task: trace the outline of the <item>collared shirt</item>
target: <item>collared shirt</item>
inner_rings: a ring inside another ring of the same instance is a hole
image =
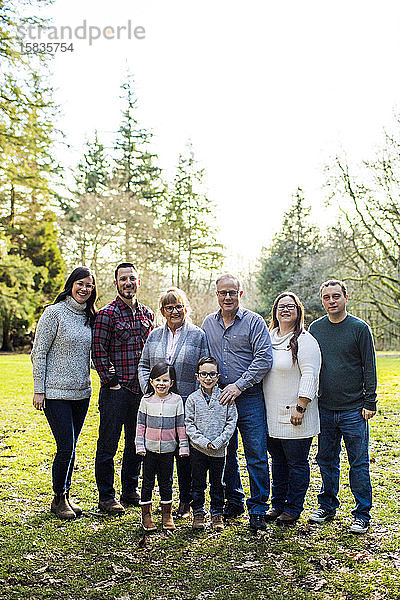
[[[147,307],[137,302],[135,312],[118,296],[117,298],[98,312],[94,325],[92,335],[92,359],[103,386],[114,386],[119,384],[129,389],[136,394],[140,393],[137,371],[138,364],[143,347],[148,335],[154,326],[154,313]],[[109,370],[113,366],[115,370],[115,374]]]
[[[168,364],[172,364],[172,358],[174,355],[183,327],[182,325],[181,327],[177,328],[174,333],[168,328],[167,335],[166,361]]]
[[[217,359],[221,376],[220,381],[224,385],[234,383],[242,391],[260,382],[272,365],[272,350],[270,337],[266,324],[261,316],[247,309],[239,307],[234,319],[226,328],[220,310],[207,316],[204,321],[202,327],[206,334],[211,355]]]

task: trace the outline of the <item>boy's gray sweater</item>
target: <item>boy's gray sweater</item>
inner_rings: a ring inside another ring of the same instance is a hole
[[[215,385],[209,404],[200,388],[188,396],[185,406],[185,422],[186,432],[192,446],[201,452],[209,456],[220,457],[225,456],[226,448],[235,430],[237,419],[237,410],[235,404],[229,405],[221,405],[218,400],[222,391]],[[216,448],[216,450],[211,450],[206,447],[210,441]]]
[[[75,301],[70,295],[63,301],[46,307],[38,323],[32,353],[34,388],[35,393],[44,393],[46,398],[51,399],[77,400],[91,397],[92,391],[90,373],[91,328],[85,324],[86,316],[84,312],[86,304],[81,304]]]

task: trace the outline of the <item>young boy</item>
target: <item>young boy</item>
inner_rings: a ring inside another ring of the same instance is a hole
[[[225,464],[226,447],[235,430],[237,419],[237,412],[235,404],[229,405],[220,405],[219,398],[221,391],[217,384],[220,377],[217,362],[214,357],[206,356],[200,359],[198,363],[196,377],[200,383],[200,388],[187,397],[185,408],[185,421],[186,431],[191,447],[192,489],[192,507],[194,515],[193,528],[199,530],[204,529],[205,521],[205,491],[207,484],[207,472],[209,472],[210,490],[210,501],[211,522],[213,529],[220,530],[224,529],[223,520],[224,492],[222,480]]]

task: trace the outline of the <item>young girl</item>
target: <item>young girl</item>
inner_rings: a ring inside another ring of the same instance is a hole
[[[137,417],[136,448],[137,453],[143,457],[143,478],[141,494],[142,524],[145,531],[154,531],[156,527],[152,519],[151,504],[156,474],[159,487],[162,511],[162,525],[164,529],[171,530],[175,528],[172,516],[172,490],[174,455],[177,445],[177,437],[179,441],[179,456],[189,455],[189,447],[184,424],[184,408],[182,398],[177,394],[175,369],[164,362],[159,362],[151,369],[148,387],[140,403]]]

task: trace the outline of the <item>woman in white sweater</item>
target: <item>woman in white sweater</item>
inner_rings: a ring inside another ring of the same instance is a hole
[[[271,508],[265,515],[266,521],[274,521],[280,525],[290,525],[295,523],[301,514],[310,479],[310,471],[308,456],[313,436],[319,434],[319,418],[317,396],[321,357],[318,343],[304,328],[304,307],[295,293],[284,292],[275,299],[272,310],[270,330],[273,352],[273,366],[262,382],[266,406],[268,429],[268,450],[272,458],[272,487]]]
[[[96,284],[94,276],[87,267],[77,267],[68,278],[63,291],[58,295],[53,304],[46,307],[38,323],[32,353],[34,388],[33,404],[36,409],[43,410],[56,441],[57,451],[53,462],[52,473],[54,496],[50,510],[61,519],[73,519],[83,511],[69,496],[77,441],[86,416],[92,391],[90,373],[91,330],[95,317]]]

